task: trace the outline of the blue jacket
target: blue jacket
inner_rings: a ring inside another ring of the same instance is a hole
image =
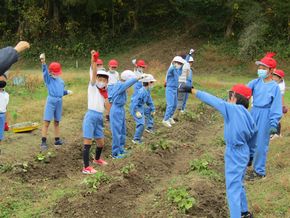
[[[18,58],[19,56],[16,50],[12,47],[8,47],[0,49],[0,76],[4,74],[12,65],[18,61]]]
[[[138,111],[142,113],[144,112],[144,106],[147,105],[153,113],[153,111],[155,111],[154,103],[153,103],[151,95],[149,90],[142,86],[134,97],[133,95],[131,99],[131,103],[130,110],[131,114],[133,114],[137,111]]]
[[[177,89],[178,87],[178,79],[182,72],[182,68],[178,69],[177,70],[174,66],[170,66],[167,72],[166,79],[166,87],[175,88]]]
[[[126,90],[131,86],[139,80],[135,79],[130,79],[125,82],[118,81],[118,82],[113,85],[112,84],[112,89],[109,94],[109,99],[111,99],[113,105],[119,106],[122,107],[126,104],[127,98],[127,94]]]
[[[270,126],[276,128],[282,116],[282,100],[281,93],[279,87],[275,81],[273,81],[266,83],[260,78],[258,78],[253,80],[248,83],[248,87],[252,89],[253,101],[253,107],[262,108],[268,108],[270,111],[269,117],[270,121]]]
[[[46,87],[47,87],[49,96],[54,97],[63,97],[63,96],[68,94],[67,91],[66,89],[65,91],[65,86],[64,81],[60,78],[54,78],[50,75],[46,64],[43,64],[42,66],[43,76]]]
[[[257,130],[256,125],[251,115],[248,111],[244,106],[235,104],[229,103],[221,99],[199,90],[195,96],[205,103],[213,107],[221,113],[224,119],[224,136],[227,146],[238,146],[247,145],[250,147],[254,147],[256,142],[256,136]]]
[[[141,89],[143,87],[142,82],[139,81],[135,83],[133,87],[134,89],[132,96],[133,97],[138,93],[139,89]]]

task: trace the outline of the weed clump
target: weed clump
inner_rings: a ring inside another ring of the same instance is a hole
[[[135,170],[135,165],[132,163],[128,163],[128,164],[123,167],[124,168],[121,168],[120,172],[124,175],[128,175],[133,171]]]
[[[90,188],[94,189],[98,189],[101,184],[105,184],[110,182],[111,180],[112,179],[103,172],[101,171],[99,172],[98,172],[88,177],[83,180],[83,184],[87,185]]]
[[[174,188],[170,187],[167,191],[167,198],[169,201],[177,206],[178,210],[182,212],[182,213],[186,213],[189,209],[197,205],[197,201],[194,197],[190,196],[190,195],[185,187],[180,187]]]

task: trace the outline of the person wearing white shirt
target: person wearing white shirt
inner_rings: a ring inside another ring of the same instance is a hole
[[[272,79],[276,81],[278,83],[280,90],[282,98],[282,108],[283,114],[286,114],[288,110],[285,104],[284,98],[285,92],[286,86],[285,88],[285,83],[284,79],[285,75],[284,71],[279,69],[275,69],[273,73],[272,74]],[[281,121],[280,121],[277,128],[277,134],[275,134],[271,136],[271,140],[277,137],[281,136]]]
[[[96,170],[90,165],[90,147],[91,149],[93,139],[95,139],[97,145],[96,149],[95,158],[92,162],[100,166],[107,165],[107,162],[101,159],[101,155],[104,144],[103,121],[103,113],[105,110],[105,102],[108,97],[107,86],[109,78],[109,74],[103,70],[97,70],[97,63],[94,57],[95,51],[91,51],[91,58],[90,81],[88,87],[88,110],[85,115],[83,122],[83,141],[84,145],[83,150],[83,155],[84,167],[81,173],[88,174],[95,174]]]
[[[7,106],[9,102],[9,95],[4,89],[6,85],[6,79],[5,77],[1,75],[0,82],[0,144],[4,137],[4,129],[6,117]]]

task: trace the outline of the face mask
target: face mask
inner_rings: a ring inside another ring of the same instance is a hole
[[[144,73],[143,72],[143,69],[141,68],[137,68],[137,72],[140,74]]]
[[[106,86],[106,84],[102,82],[96,82],[96,86],[101,89],[105,88]]]
[[[6,81],[0,81],[0,88],[5,88],[6,84]]]
[[[116,71],[114,70],[110,70],[110,73],[114,74]]]
[[[174,66],[176,69],[179,69],[183,66],[181,64],[175,63]]]
[[[260,78],[264,79],[268,77],[267,75],[268,71],[263,69],[258,69],[257,73],[259,78]]]

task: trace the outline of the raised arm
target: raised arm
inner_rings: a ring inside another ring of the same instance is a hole
[[[97,75],[96,73],[97,69],[97,65],[95,61],[94,60],[94,55],[96,52],[97,51],[93,50],[91,52],[91,61],[90,76],[90,81],[91,85],[95,85],[96,83],[96,79]]]
[[[206,92],[201,91],[194,89],[192,89],[192,93],[199,99],[203,102],[213,107],[221,113],[225,119],[228,119],[227,110],[226,111],[227,104],[228,103],[223,100]]]

